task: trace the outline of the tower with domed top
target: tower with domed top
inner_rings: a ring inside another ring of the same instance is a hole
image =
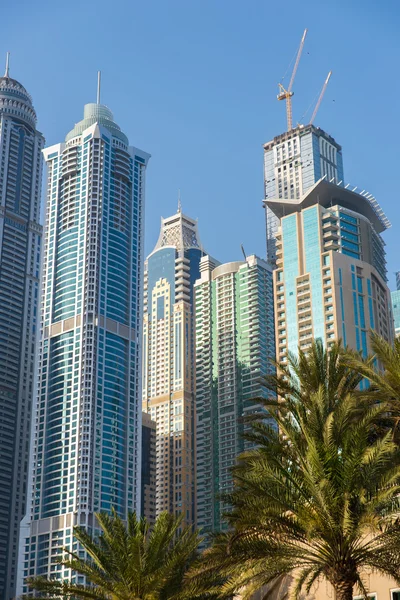
[[[2,425],[0,436],[0,600],[8,600],[15,596],[16,573],[17,569],[19,524],[25,512],[28,481],[29,438],[32,404],[35,389],[34,385],[36,336],[39,328],[38,306],[39,300],[39,279],[42,231],[40,223],[40,207],[43,136],[36,128],[37,118],[31,97],[23,85],[10,76],[9,56],[8,54],[4,76],[0,78],[0,421]]]
[[[32,501],[21,529],[21,542],[25,555],[20,561],[17,592],[22,592],[26,577],[37,575],[62,578],[69,576],[68,570],[58,564],[57,559],[63,547],[77,548],[73,536],[73,526],[78,525],[92,529],[95,525],[95,512],[114,510],[125,520],[129,511],[140,512],[140,446],[141,416],[139,396],[139,380],[142,282],[143,276],[143,232],[145,172],[149,154],[129,145],[128,139],[116,122],[110,109],[100,103],[99,90],[97,102],[85,105],[83,119],[76,124],[63,141],[44,150],[47,167],[46,223],[43,266],[41,319],[42,333],[39,352],[37,421],[38,425],[32,449]]]

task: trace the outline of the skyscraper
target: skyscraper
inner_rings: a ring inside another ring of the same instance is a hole
[[[242,418],[261,409],[252,399],[263,396],[265,392],[260,383],[260,377],[273,371],[269,359],[275,355],[273,305],[272,271],[265,261],[255,256],[248,256],[245,261],[229,263],[217,266],[211,258],[205,255],[200,264],[201,275],[195,285],[196,345],[196,438],[197,524],[205,532],[220,530],[223,526],[221,504],[216,495],[232,489],[231,469],[238,455],[246,447],[242,435],[246,426]]]
[[[371,350],[369,340],[369,329],[375,330],[387,340],[392,340],[393,328],[390,294],[386,281],[386,264],[384,242],[381,235],[390,224],[372,195],[362,195],[321,179],[300,198],[288,200],[277,198],[267,200],[266,205],[280,221],[276,236],[276,269],[274,273],[276,346],[278,362],[286,361],[288,352],[297,352],[298,347],[306,351],[314,338],[321,338],[327,346],[335,340],[342,339],[344,344],[361,352],[365,357]]]
[[[73,545],[72,529],[75,524],[93,528],[95,512],[115,510],[124,518],[129,510],[140,512],[140,459],[141,427],[139,366],[140,360],[143,223],[145,170],[150,155],[129,145],[127,138],[116,123],[110,110],[99,103],[85,105],[84,117],[67,135],[64,142],[44,150],[47,164],[47,198],[42,300],[42,336],[40,349],[39,386],[32,464],[32,505],[26,520],[28,531],[23,528],[22,541],[25,545],[25,557],[21,571],[23,577],[34,575],[66,577],[69,571],[54,562],[61,547]]]
[[[179,205],[177,214],[162,220],[160,235],[155,248],[145,262],[143,345],[143,411],[148,412],[157,425],[156,470],[156,512],[168,511],[173,514],[182,513],[186,523],[192,523],[194,519],[195,489],[194,476],[194,363],[193,292],[193,284],[200,274],[199,265],[203,252],[197,228],[197,222],[184,215]]]
[[[278,136],[264,145],[264,167],[265,199],[280,199],[297,200],[303,196],[319,179],[324,178],[328,181],[332,181],[339,185],[343,183],[344,176],[343,171],[342,150],[333,138],[321,129],[311,125],[300,125],[295,128]],[[267,255],[270,262],[274,264],[276,256],[275,247],[275,235],[279,224],[279,220],[267,204],[266,209],[267,243]]]
[[[396,337],[400,336],[400,270],[396,274],[396,291],[391,292],[391,296],[393,313],[395,333]]]
[[[38,325],[39,279],[42,230],[40,223],[40,203],[43,137],[36,129],[37,118],[30,95],[20,83],[9,76],[8,59],[6,73],[0,80],[0,425],[0,600],[14,598],[17,566],[19,525],[26,509],[30,425],[34,383],[36,336]]]

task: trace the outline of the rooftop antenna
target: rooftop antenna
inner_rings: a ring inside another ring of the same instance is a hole
[[[6,64],[4,77],[7,78],[9,78],[9,62],[10,52],[7,52],[6,55]]]
[[[101,84],[101,71],[98,71],[97,84],[97,103],[99,106],[100,102],[100,98]]]
[[[243,244],[241,244],[241,248],[244,258],[245,262],[247,259],[246,255]]]
[[[179,188],[178,191],[178,208],[177,212],[180,213],[181,213],[182,209],[181,202],[181,193]]]

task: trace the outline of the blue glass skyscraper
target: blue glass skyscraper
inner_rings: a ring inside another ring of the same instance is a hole
[[[36,129],[37,120],[31,97],[23,86],[10,76],[7,63],[5,75],[0,78],[0,600],[8,600],[14,597],[17,570],[19,525],[26,509],[31,410],[34,393],[34,375],[36,336],[38,327],[39,277],[42,230],[40,223],[40,201],[43,137]]]
[[[72,528],[77,524],[93,528],[95,512],[115,510],[124,518],[129,510],[140,510],[140,439],[141,415],[139,400],[139,367],[140,357],[144,183],[148,154],[129,145],[127,138],[115,122],[110,109],[98,103],[85,105],[84,117],[66,137],[65,142],[46,149],[47,175],[47,198],[42,300],[42,331],[39,372],[39,387],[32,459],[32,504],[21,535],[25,556],[21,566],[20,586],[25,576],[40,575],[62,578],[71,575],[55,561],[60,548],[73,545]]]

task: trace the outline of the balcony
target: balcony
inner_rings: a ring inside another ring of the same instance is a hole
[[[332,229],[327,231],[324,230],[323,235],[324,242],[328,241],[329,240],[338,240],[338,236],[339,237],[336,229]]]
[[[323,222],[323,226],[322,226],[324,234],[326,231],[333,230],[337,230],[338,226],[338,222],[331,219],[324,221]]]
[[[324,251],[335,250],[339,249],[339,245],[337,239],[331,239],[327,241],[325,239],[324,242]]]

